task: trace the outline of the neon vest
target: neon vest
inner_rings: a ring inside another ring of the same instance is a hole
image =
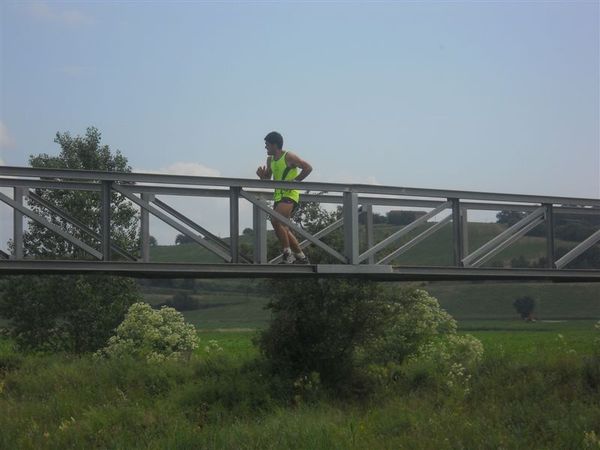
[[[298,169],[294,167],[295,168],[288,167],[286,161],[286,156],[287,152],[284,152],[279,159],[271,158],[271,169],[274,181],[285,181],[294,180],[298,174]],[[274,196],[274,202],[280,201],[284,197],[290,198],[296,202],[299,202],[299,190],[285,189],[275,189]]]

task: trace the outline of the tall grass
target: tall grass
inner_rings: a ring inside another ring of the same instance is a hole
[[[129,360],[98,360],[88,356],[18,354],[7,340],[0,341],[0,448],[121,448],[180,449],[203,448],[246,449],[376,449],[575,448],[597,448],[600,429],[600,362],[594,351],[596,332],[587,324],[579,328],[559,325],[546,331],[476,331],[487,347],[483,362],[472,378],[468,392],[445,389],[435,373],[419,378],[400,377],[379,383],[366,401],[332,399],[325,391],[310,401],[298,401],[291,382],[270,376],[252,345],[250,333],[200,333],[200,349],[189,361],[152,364]]]

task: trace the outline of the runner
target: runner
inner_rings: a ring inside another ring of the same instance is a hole
[[[292,152],[283,150],[283,138],[280,133],[272,131],[264,139],[267,152],[266,166],[259,166],[256,173],[260,179],[272,179],[278,181],[302,181],[312,172],[312,166]],[[298,241],[291,231],[289,227],[275,219],[271,218],[272,225],[283,249],[283,264],[309,264],[308,259],[300,247]],[[289,219],[298,205],[300,194],[298,190],[277,188],[274,193],[274,210]]]

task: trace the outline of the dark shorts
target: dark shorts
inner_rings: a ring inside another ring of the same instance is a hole
[[[292,199],[287,197],[282,197],[282,199],[274,203],[273,208],[274,210],[280,203],[289,204],[293,204],[292,212],[292,216],[298,207],[298,203]]]

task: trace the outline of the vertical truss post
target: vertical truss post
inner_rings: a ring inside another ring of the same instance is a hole
[[[230,238],[231,260],[232,263],[239,263],[239,199],[241,188],[239,187],[230,187]]]
[[[267,256],[267,226],[266,219],[267,221],[266,213],[255,205],[253,205],[253,229],[254,233],[253,258],[255,264],[264,264],[268,263]]]
[[[111,195],[112,187],[111,189],[112,181],[102,181],[101,194],[101,224],[102,246],[102,255],[103,261],[111,261],[111,242],[110,231],[111,209]]]
[[[449,198],[448,201],[450,201],[452,205],[452,221],[453,235],[454,265],[460,268],[463,264],[462,261],[464,257],[463,251],[464,247],[463,238],[463,224],[461,216],[460,200],[457,198]]]
[[[372,248],[374,244],[374,240],[373,217],[373,206],[370,204],[366,206],[366,233],[367,249]],[[367,260],[368,264],[375,264],[375,254],[371,254]]]
[[[145,208],[141,207],[140,233],[141,235],[141,260],[144,262],[150,262],[150,243],[149,220],[149,211]],[[141,193],[141,199],[147,202],[151,202],[154,198],[154,194],[145,193]]]
[[[13,259],[22,259],[24,255],[23,246],[23,214],[13,207],[13,240],[14,246]],[[22,206],[23,204],[24,188],[20,187],[14,187],[14,201]]]
[[[554,230],[554,221],[553,204],[544,204],[545,208],[546,235],[547,253],[547,263],[546,267],[551,268],[555,268],[555,253]]]
[[[462,233],[462,237],[463,243],[462,248],[463,254],[462,252],[463,257],[467,255],[469,251],[468,238],[468,209],[464,207],[461,207],[461,211]]]
[[[358,211],[358,195],[354,192],[344,192],[343,195],[344,243],[344,256],[346,257],[349,264],[359,264],[359,260]]]

